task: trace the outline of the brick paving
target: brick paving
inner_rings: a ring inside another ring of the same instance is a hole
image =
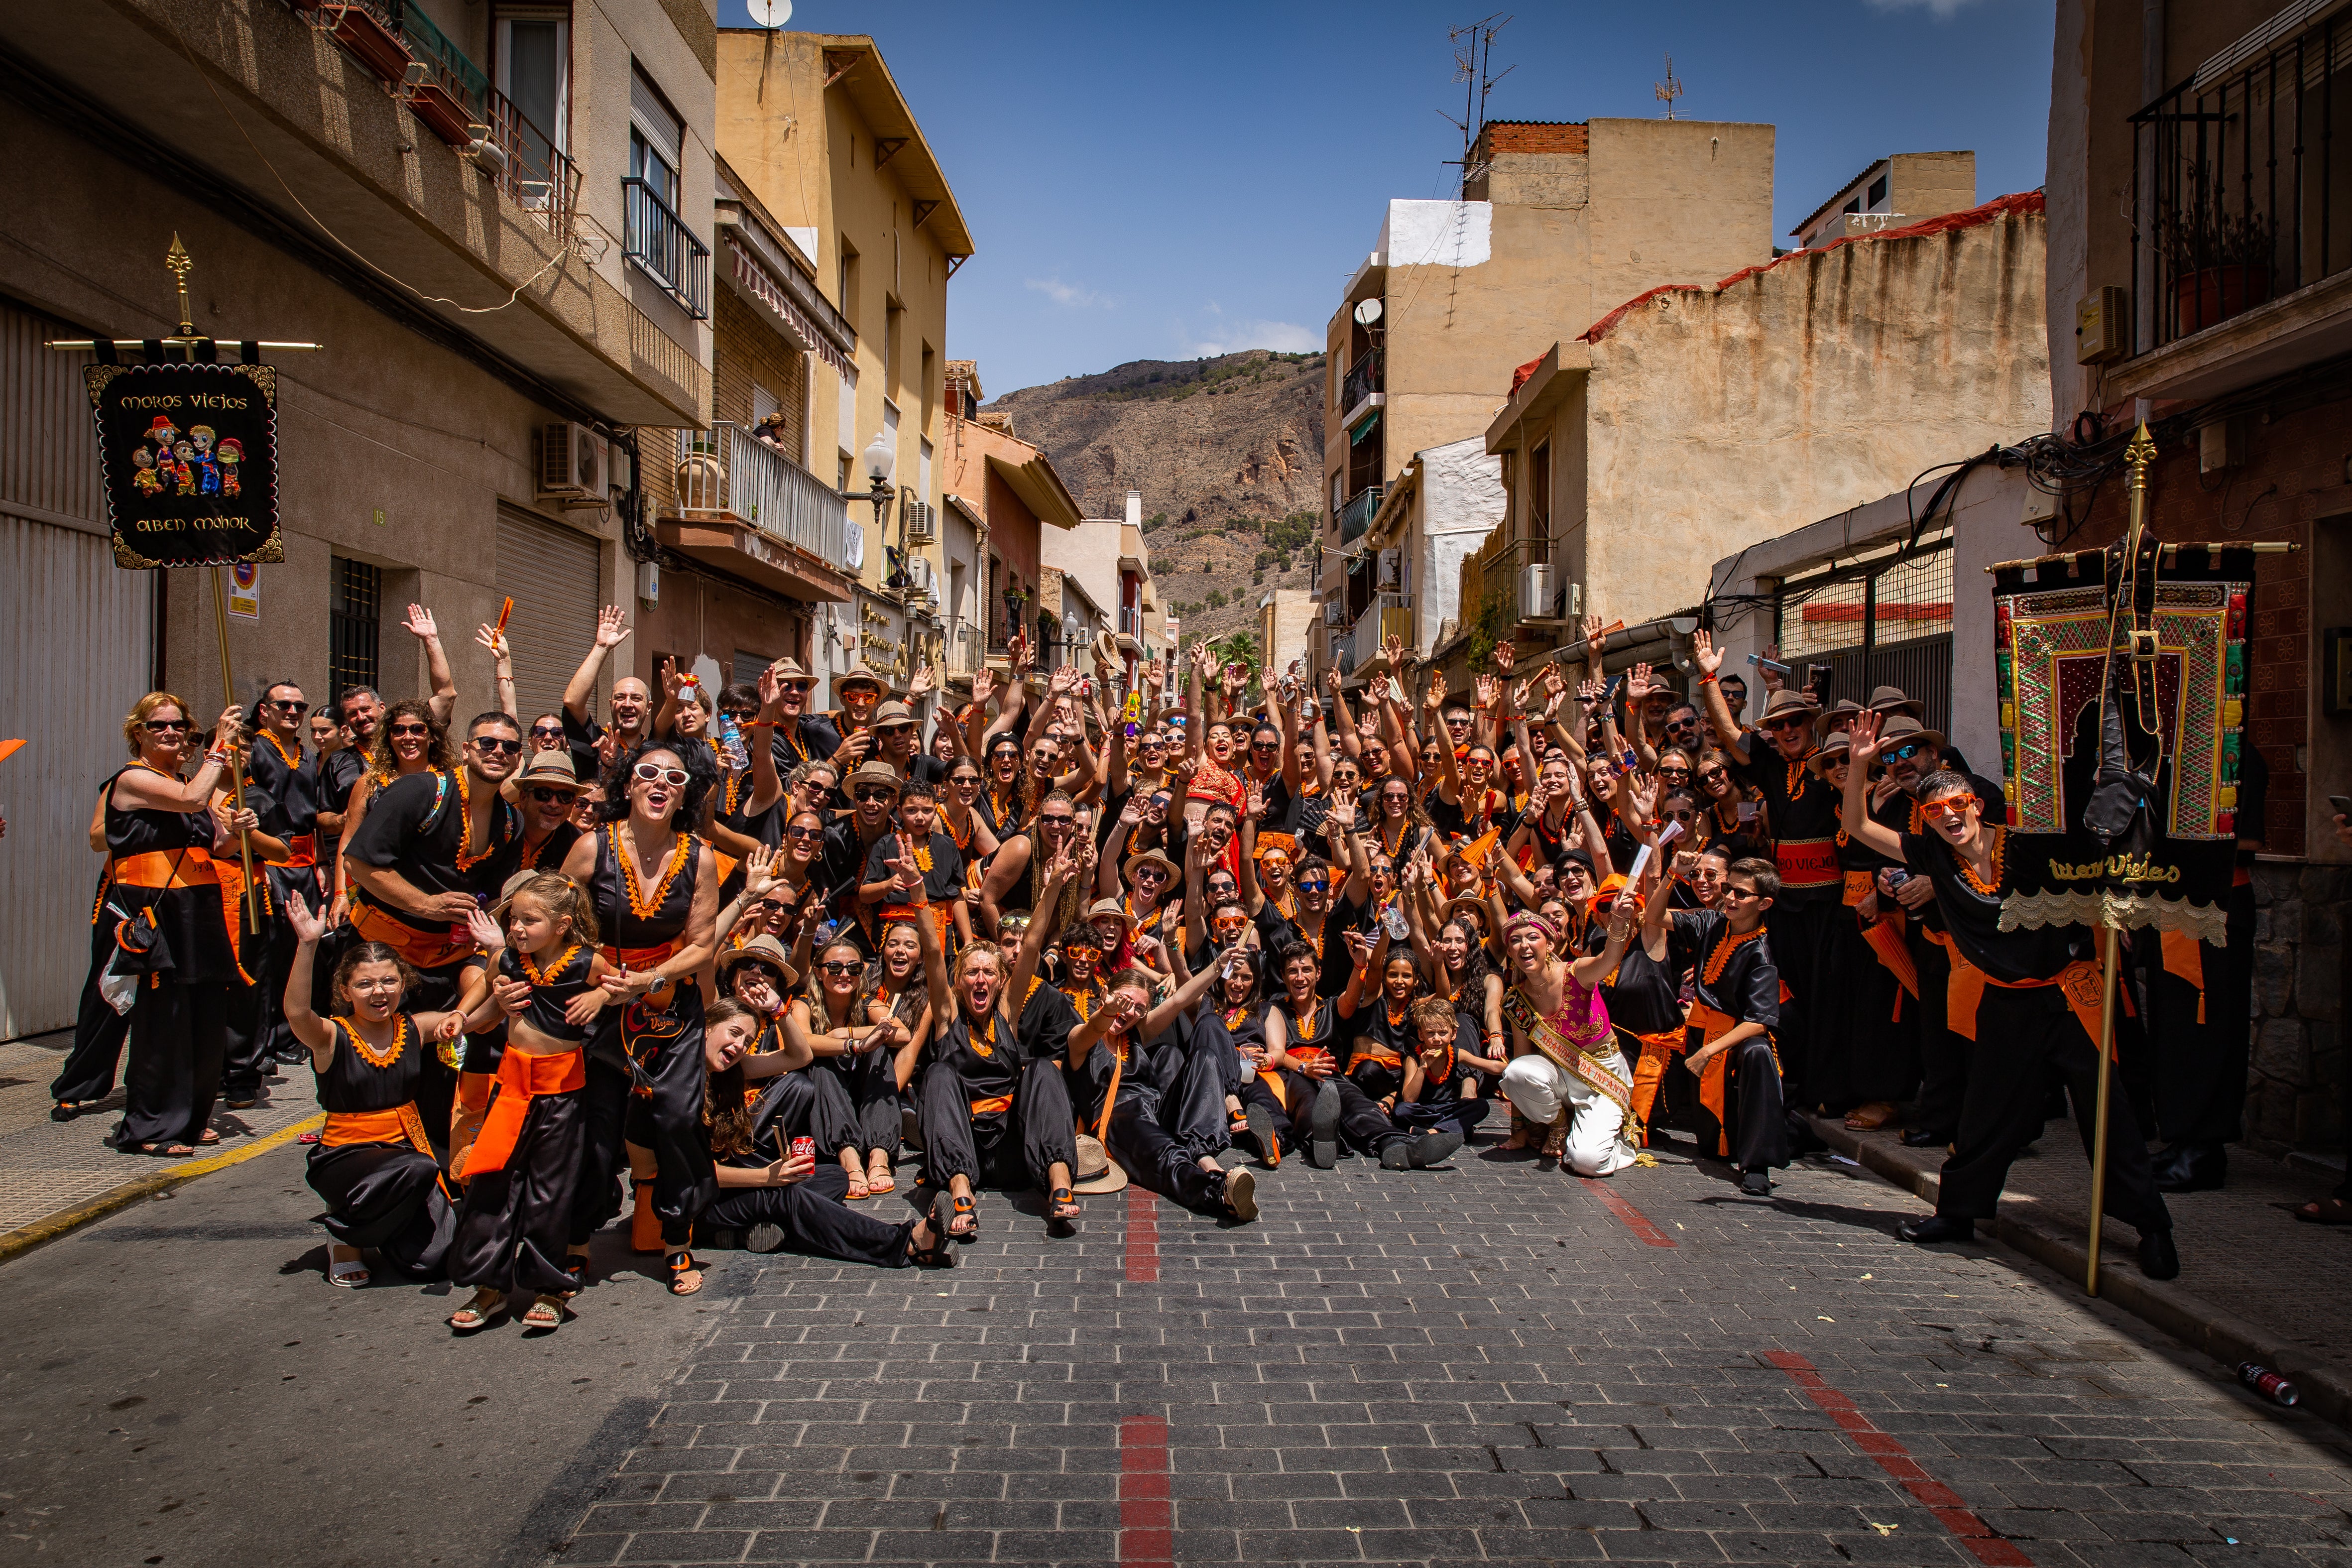
[[[48,1090],[71,1040],[68,1034],[54,1034],[0,1045],[0,1234],[30,1225],[99,1196],[122,1183],[152,1173],[167,1163],[118,1152],[107,1142],[122,1109],[120,1088],[98,1108],[65,1124],[51,1121]],[[213,1122],[223,1141],[205,1153],[224,1152],[319,1113],[310,1072],[304,1068],[283,1069],[284,1077],[265,1082],[257,1105],[242,1112],[216,1108]]]
[[[2352,1477],[2344,1434],[2310,1416],[2255,1404],[2214,1369],[2006,1253],[1907,1247],[1891,1230],[1924,1205],[1872,1175],[1823,1161],[1791,1168],[1771,1202],[1742,1200],[1716,1169],[1674,1160],[1595,1184],[1466,1152],[1451,1171],[1309,1170],[1293,1162],[1261,1184],[1262,1223],[1228,1228],[1142,1195],[1092,1199],[1083,1236],[1057,1243],[1001,1197],[983,1203],[983,1234],[954,1272],[872,1271],[791,1257],[727,1258],[716,1278],[735,1295],[574,1525],[562,1563],[1536,1562],[2352,1564]]]

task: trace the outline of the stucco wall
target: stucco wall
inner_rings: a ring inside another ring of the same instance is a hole
[[[1433,648],[1445,621],[1461,622],[1460,566],[1501,519],[1507,503],[1499,458],[1486,453],[1482,436],[1418,453],[1422,464],[1411,587],[1419,649],[1424,655]]]
[[[1684,608],[1703,597],[1711,563],[1737,550],[1903,488],[1928,466],[2049,428],[2048,348],[2043,325],[2043,220],[2039,213],[1989,209],[1982,219],[1926,234],[1898,234],[1799,253],[1719,289],[1664,290],[1633,305],[1593,342],[1582,506],[1588,602],[1630,623]],[[1579,494],[1563,485],[1562,504],[1573,518]]]

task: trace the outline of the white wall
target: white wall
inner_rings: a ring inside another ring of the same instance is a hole
[[[1092,598],[1103,616],[1114,617],[1118,602],[1118,562],[1122,523],[1119,519],[1086,519],[1077,529],[1067,530],[1048,526],[1040,527],[1040,557],[1042,565],[1061,569],[1066,577],[1075,577],[1087,596]]]
[[[1460,566],[1503,519],[1507,503],[1499,458],[1486,453],[1483,435],[1419,452],[1421,491],[1411,585],[1419,651],[1425,655],[1433,650],[1444,622],[1465,619],[1459,599]]]

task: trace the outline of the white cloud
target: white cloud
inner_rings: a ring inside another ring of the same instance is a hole
[[[1066,307],[1082,309],[1094,307],[1113,308],[1116,301],[1097,292],[1067,283],[1057,276],[1045,279],[1030,279],[1025,280],[1026,289],[1045,294],[1055,303]]]
[[[1888,12],[1918,9],[1925,9],[1938,20],[1948,20],[1970,5],[1975,4],[1977,0],[1866,0],[1873,9]]]
[[[1193,357],[1217,356],[1253,348],[1286,353],[1308,353],[1321,346],[1319,340],[1308,328],[1291,322],[1234,319],[1215,321],[1206,335],[1186,342],[1183,353]],[[1212,314],[1223,315],[1212,306]]]

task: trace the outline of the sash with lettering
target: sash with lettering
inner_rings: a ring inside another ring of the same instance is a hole
[[[1593,996],[1592,1036],[1581,1040],[1563,1034],[1538,1011],[1520,988],[1515,985],[1506,990],[1500,1011],[1549,1060],[1626,1112],[1632,1111],[1633,1086],[1618,1074],[1610,1059],[1618,1056],[1614,1034],[1597,994]]]
[[[275,441],[276,368],[257,363],[100,363],[85,367],[86,383],[93,411],[110,531],[118,566],[135,569],[284,561],[278,510]]]

